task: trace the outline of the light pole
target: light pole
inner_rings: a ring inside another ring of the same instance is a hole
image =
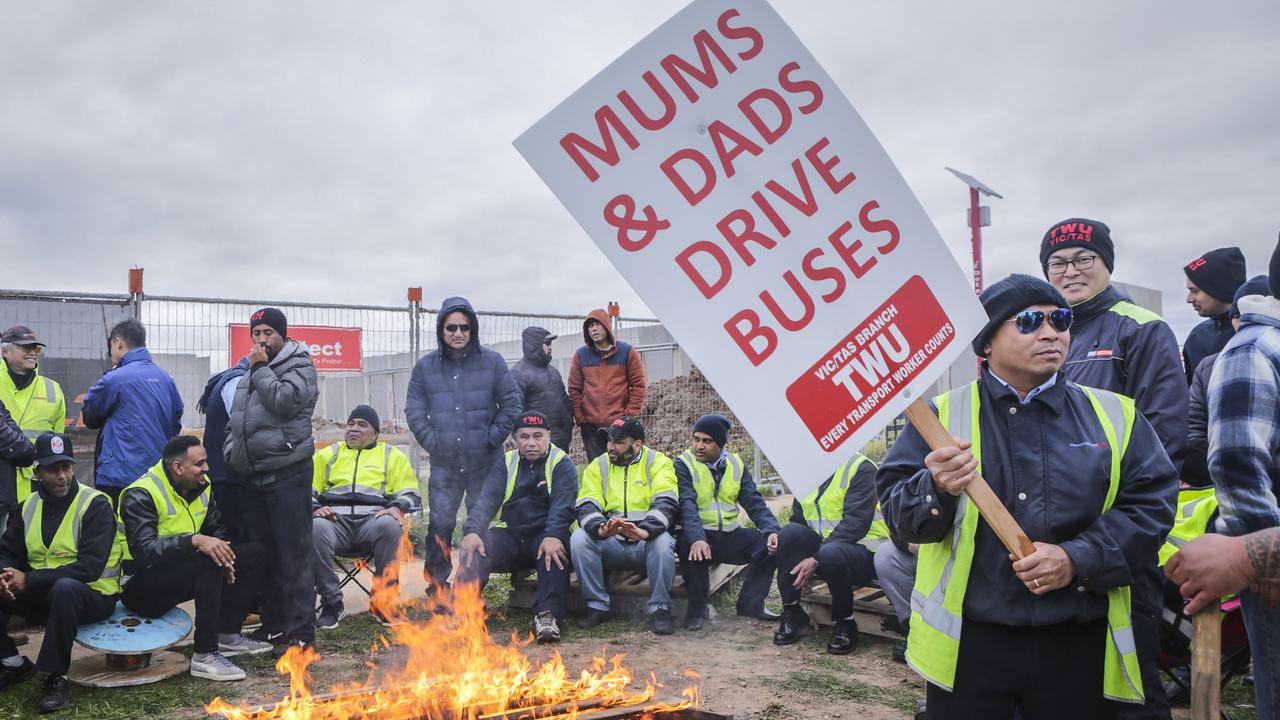
[[[951,168],[944,168],[966,184],[970,189],[970,207],[968,213],[968,224],[971,229],[971,238],[973,262],[973,276],[975,293],[980,294],[983,289],[982,255],[981,244],[981,227],[990,226],[990,207],[979,205],[979,193],[1003,199],[1001,195],[993,190],[977,179],[969,175]]]

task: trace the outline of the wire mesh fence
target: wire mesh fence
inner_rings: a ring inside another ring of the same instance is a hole
[[[91,457],[97,435],[80,423],[80,403],[86,390],[111,366],[105,338],[117,321],[138,318],[148,330],[148,347],[156,363],[173,375],[185,404],[183,427],[199,433],[205,420],[195,407],[209,377],[237,363],[244,348],[236,344],[235,332],[246,333],[250,315],[263,306],[279,307],[288,318],[291,336],[305,338],[305,329],[358,332],[358,347],[343,350],[357,353],[356,370],[320,372],[320,395],[315,418],[319,444],[340,440],[342,423],[357,404],[372,405],[382,418],[384,439],[406,449],[417,465],[423,458],[407,427],[403,409],[411,369],[417,359],[437,348],[437,311],[410,300],[403,306],[349,305],[263,300],[12,290],[0,290],[0,328],[20,324],[32,327],[47,346],[40,371],[61,383],[67,398],[69,427],[75,430],[77,451]],[[629,343],[642,355],[650,382],[639,418],[646,428],[648,445],[674,456],[690,445],[693,423],[703,413],[718,412],[732,419],[729,448],[740,453],[759,480],[777,481],[777,475],[725,402],[660,323],[650,318],[615,317],[615,338]],[[552,345],[553,366],[567,379],[573,354],[584,344],[584,315],[477,310],[478,339],[513,364],[523,358],[522,332],[535,325],[557,336]],[[578,464],[585,462],[579,431],[575,431],[570,450]],[[314,357],[321,346],[312,345]]]

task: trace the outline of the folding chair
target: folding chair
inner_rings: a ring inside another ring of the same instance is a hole
[[[1180,598],[1172,609],[1168,600],[1163,609],[1160,627],[1160,638],[1161,648],[1158,662],[1162,675],[1183,692],[1190,693],[1190,681],[1175,671],[1190,664],[1192,655],[1193,620],[1182,611]],[[1225,688],[1230,681],[1248,671],[1251,658],[1249,643],[1239,599],[1234,598],[1221,604],[1222,620],[1221,688]],[[1228,720],[1232,719],[1224,707],[1221,711],[1221,719]]]
[[[367,586],[359,576],[362,571],[369,570],[372,574],[373,552],[356,555],[344,555],[340,554],[335,557],[335,570],[340,576],[338,588],[342,591],[348,584],[353,583],[363,591],[367,596],[372,597],[371,583]],[[412,518],[420,518],[422,511],[421,506],[415,506],[403,515],[406,524],[410,522]],[[320,603],[317,599],[317,611],[320,607]]]

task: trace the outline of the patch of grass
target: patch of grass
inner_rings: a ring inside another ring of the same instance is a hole
[[[1244,686],[1241,678],[1237,677],[1230,682],[1223,692],[1221,699],[1221,707],[1225,714],[1233,720],[1256,720],[1257,716],[1255,688],[1251,686]]]
[[[778,702],[770,702],[759,712],[754,715],[755,720],[799,720],[802,716],[797,713],[789,706]]]
[[[112,720],[145,717],[167,717],[179,711],[200,707],[220,695],[227,696],[231,684],[215,683],[192,677],[184,673],[174,678],[150,685],[128,688],[87,688],[73,685],[71,689],[71,703],[56,715],[59,719]],[[6,691],[0,718],[38,718],[35,709],[42,686],[43,676],[38,674],[36,678]]]
[[[895,689],[877,687],[846,677],[837,677],[829,673],[810,670],[801,670],[787,673],[782,678],[765,678],[764,683],[770,686],[800,694],[809,697],[816,697],[830,701],[850,701],[866,704],[876,704],[907,712],[915,711],[915,696],[909,692]]]

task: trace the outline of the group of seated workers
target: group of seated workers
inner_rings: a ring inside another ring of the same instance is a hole
[[[513,434],[516,447],[493,466],[464,526],[454,581],[485,584],[492,573],[536,571],[534,635],[539,642],[558,642],[568,609],[570,570],[577,572],[587,613],[576,622],[584,630],[610,620],[610,599],[604,571],[622,569],[644,572],[650,584],[649,613],[653,633],[673,634],[671,590],[678,560],[689,594],[685,630],[700,631],[706,613],[711,562],[749,565],[736,610],[743,617],[778,620],[764,605],[776,569],[784,609],[774,643],[795,643],[810,624],[799,604],[800,591],[811,577],[822,577],[831,587],[836,628],[827,650],[837,654],[852,652],[858,638],[851,605],[852,590],[874,578],[873,552],[887,534],[877,515],[873,463],[861,454],[845,464],[815,492],[795,502],[790,522],[781,530],[739,455],[725,450],[731,423],[722,415],[706,414],[695,423],[691,446],[675,460],[645,445],[645,429],[637,419],[624,416],[605,428],[608,450],[579,473],[568,454],[551,444],[548,418],[530,411],[519,418]],[[116,511],[106,496],[75,481],[70,437],[46,432],[36,441],[36,487],[0,540],[0,624],[17,614],[47,627],[36,664],[19,655],[8,635],[0,632],[0,691],[39,670],[48,676],[37,708],[44,713],[66,706],[69,696],[66,677],[77,626],[108,618],[119,598],[130,611],[157,618],[184,601],[195,600],[192,676],[221,681],[246,677],[228,657],[270,651],[273,646],[241,635],[241,625],[257,604],[265,560],[263,547],[251,542],[233,544],[209,489],[207,455],[198,438],[181,434],[166,443],[161,460],[122,492]],[[372,556],[376,580],[394,588],[405,515],[422,505],[417,479],[405,454],[378,439],[379,419],[372,407],[358,406],[348,418],[343,441],[317,451],[313,461],[313,564],[320,628],[334,628],[345,614],[333,564],[337,556]],[[388,626],[399,618],[375,608],[376,617]]]

